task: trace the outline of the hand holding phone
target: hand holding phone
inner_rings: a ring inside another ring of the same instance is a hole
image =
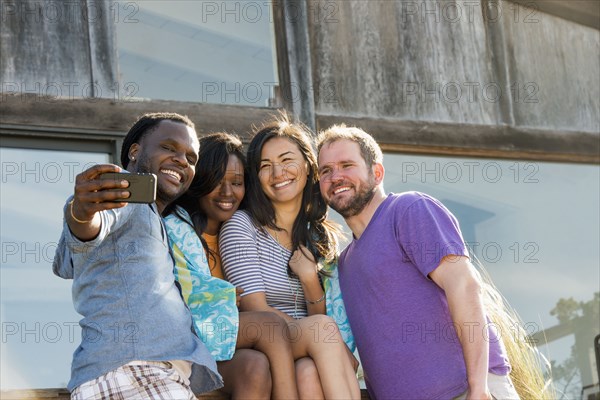
[[[91,240],[97,236],[100,230],[101,225],[100,218],[96,218],[96,214],[101,211],[124,207],[128,203],[115,201],[115,199],[121,197],[130,195],[126,188],[129,186],[128,182],[121,181],[108,181],[100,179],[103,174],[110,173],[116,173],[123,170],[118,166],[111,164],[97,164],[83,171],[76,176],[73,198],[69,203],[65,211],[65,218],[73,235],[79,239],[84,241]]]
[[[99,179],[111,179],[117,181],[125,180],[129,182],[129,186],[123,190],[130,192],[130,196],[126,198],[119,198],[112,201],[117,202],[140,203],[152,203],[156,201],[157,181],[157,176],[151,173],[122,173],[106,173],[101,175]]]

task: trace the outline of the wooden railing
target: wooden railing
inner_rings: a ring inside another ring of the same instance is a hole
[[[22,390],[0,391],[0,400],[46,400],[50,399],[61,400],[70,400],[70,393],[65,389],[33,389],[29,390]],[[198,400],[228,400],[227,396],[215,390],[214,392],[206,393],[197,397]],[[361,392],[361,400],[370,400],[367,391],[363,389]]]
[[[70,394],[68,390],[64,389],[34,389],[30,390],[22,390],[0,391],[0,400],[47,400],[51,399],[60,400],[70,400]],[[201,395],[197,399],[206,400],[227,400],[227,396],[224,395],[217,391]]]

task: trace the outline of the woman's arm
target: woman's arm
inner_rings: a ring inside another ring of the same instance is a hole
[[[258,292],[242,297],[240,304],[240,311],[267,311],[272,312],[283,318],[287,322],[295,321],[292,317],[287,314],[268,305],[266,301],[266,296],[264,292]]]
[[[318,276],[318,266],[312,255],[306,247],[303,246],[295,251],[289,262],[290,268],[298,277],[301,283],[306,301],[308,315],[321,314],[326,314],[325,294]]]

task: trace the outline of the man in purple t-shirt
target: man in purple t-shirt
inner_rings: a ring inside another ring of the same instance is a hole
[[[330,206],[344,217],[354,236],[353,240],[340,256],[339,265],[340,282],[350,324],[353,331],[362,363],[368,390],[373,399],[492,399],[519,399],[509,377],[510,367],[501,339],[490,326],[482,301],[479,275],[470,262],[457,220],[439,201],[422,193],[412,192],[386,195],[383,188],[384,169],[381,150],[373,138],[362,130],[339,125],[321,133],[318,140],[320,184],[321,193]]]

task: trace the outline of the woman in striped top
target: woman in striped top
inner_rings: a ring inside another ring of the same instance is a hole
[[[239,309],[246,311],[273,311],[288,321],[290,338],[296,363],[296,373],[300,398],[337,398],[352,399],[361,398],[353,364],[354,359],[341,337],[336,323],[325,315],[325,295],[319,276],[317,260],[333,261],[337,254],[337,231],[326,219],[327,207],[320,195],[317,174],[317,164],[310,135],[305,127],[290,123],[285,115],[279,119],[262,127],[253,137],[248,150],[248,186],[246,196],[247,210],[238,211],[222,227],[219,242],[224,271],[230,282],[244,290]]]
[[[217,361],[218,369],[224,380],[223,391],[233,399],[239,398],[266,399],[290,399],[299,398],[294,378],[294,364],[290,343],[283,331],[287,328],[285,321],[273,313],[259,312],[237,312],[234,291],[230,298],[218,296],[219,290],[234,288],[228,284],[213,278],[224,279],[217,245],[219,230],[223,222],[229,219],[242,203],[245,192],[245,157],[242,151],[242,143],[237,137],[224,133],[216,133],[201,138],[199,158],[194,179],[188,191],[175,202],[177,206],[165,220],[176,260],[176,276],[182,288],[182,295],[192,310],[195,328]],[[183,271],[177,271],[178,250],[188,262],[184,262]],[[198,251],[204,253],[200,259],[192,254]],[[226,319],[234,320],[232,324],[226,325]],[[211,302],[210,307],[205,307],[204,302]],[[209,320],[207,315],[214,315],[214,319]],[[211,292],[207,297],[203,291]],[[206,268],[204,274],[199,270]],[[217,333],[211,336],[206,333]],[[207,260],[210,271],[206,267]]]

